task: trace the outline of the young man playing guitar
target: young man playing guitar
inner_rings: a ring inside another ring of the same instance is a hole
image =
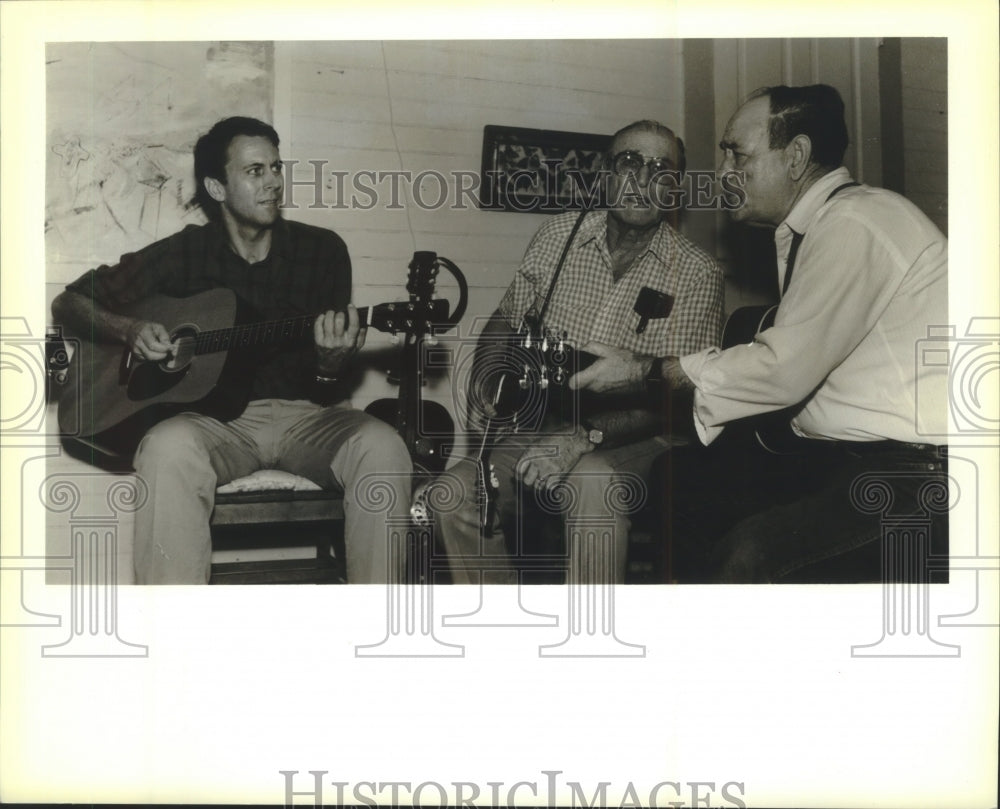
[[[496,381],[490,369],[502,365],[503,344],[530,314],[541,315],[543,326],[578,347],[594,339],[637,351],[659,353],[698,351],[715,343],[719,335],[724,280],[716,262],[667,224],[670,195],[683,168],[683,145],[666,126],[650,121],[639,121],[622,128],[613,138],[605,163],[609,181],[608,210],[560,214],[543,225],[531,242],[512,283],[484,330],[471,377],[487,388]],[[667,445],[664,414],[630,400],[596,397],[580,404],[579,412],[549,413],[538,432],[504,436],[495,448],[489,447],[489,430],[478,446],[491,451],[489,469],[471,459],[450,468],[466,492],[489,496],[495,487],[497,525],[530,524],[521,507],[534,500],[545,512],[564,507],[571,582],[597,578],[618,581],[625,579],[628,521],[625,510],[615,508],[608,493],[641,477]],[[492,530],[493,514],[484,516],[476,497],[466,497],[463,507],[438,515],[439,536],[448,554],[455,583],[480,581],[474,568],[490,568],[481,580],[487,583],[516,583],[510,554],[531,553],[535,530],[512,537]],[[594,550],[573,540],[571,526],[584,529],[613,527],[611,552]],[[489,394],[472,392],[472,401],[489,401]]]
[[[411,459],[401,438],[389,425],[350,406],[340,381],[353,354],[364,344],[365,331],[351,303],[351,264],[344,241],[332,231],[284,220],[279,213],[284,191],[278,136],[272,127],[256,119],[236,117],[220,121],[196,143],[194,153],[198,198],[210,221],[184,230],[121,259],[117,265],[97,267],[69,285],[53,302],[53,316],[71,332],[95,342],[111,342],[131,347],[131,356],[124,363],[170,363],[182,350],[181,342],[153,312],[135,316],[136,306],[160,296],[183,298],[217,288],[230,289],[266,323],[306,317],[306,339],[291,340],[260,353],[251,364],[237,363],[242,373],[225,375],[219,389],[243,384],[248,388],[216,417],[206,402],[159,422],[142,436],[132,463],[149,488],[149,498],[136,515],[134,558],[137,583],[206,583],[209,577],[211,548],[209,525],[216,487],[262,468],[274,467],[344,491],[347,576],[350,583],[379,583],[400,574],[388,566],[386,516],[406,517],[409,508]],[[365,486],[376,478],[393,489],[389,512],[365,503]]]

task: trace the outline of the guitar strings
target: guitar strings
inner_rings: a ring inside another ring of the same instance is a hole
[[[177,342],[195,341],[196,351],[215,350],[237,345],[245,346],[276,337],[304,337],[317,316],[309,314],[220,329],[206,330],[192,336],[182,336]]]

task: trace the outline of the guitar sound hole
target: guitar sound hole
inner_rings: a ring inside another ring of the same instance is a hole
[[[176,347],[175,353],[160,361],[159,366],[165,371],[172,373],[185,370],[195,355],[197,331],[194,327],[186,326],[174,330],[171,335],[171,341]]]
[[[195,338],[198,331],[193,327],[188,326],[175,329],[171,334],[171,342],[176,345],[176,354],[159,361],[140,361],[132,370],[127,383],[127,395],[130,401],[143,401],[166,393],[183,379],[191,366],[191,361],[195,355]]]

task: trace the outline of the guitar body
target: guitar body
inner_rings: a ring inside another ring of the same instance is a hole
[[[454,422],[448,410],[438,402],[422,401],[418,405],[418,412],[416,424],[416,437],[409,449],[413,460],[417,479],[436,476],[443,472],[454,440]],[[372,402],[365,408],[365,412],[395,427],[398,422],[398,399],[381,399]]]
[[[801,410],[802,404],[749,418],[757,441],[765,450],[777,454],[795,454],[798,450],[798,446],[802,440],[791,428],[791,419]],[[776,304],[744,307],[735,310],[726,321],[721,345],[724,349],[741,344],[749,344],[755,341],[756,335],[773,326],[778,307]]]
[[[742,307],[734,311],[728,318],[724,327],[722,342],[722,348],[726,349],[739,344],[746,344],[754,342],[757,334],[773,326],[778,307],[777,304]]]
[[[88,342],[82,339],[69,364],[57,407],[60,434],[113,457],[131,456],[145,432],[157,422],[183,411],[195,411],[226,422],[239,416],[248,404],[258,347],[277,343],[310,339],[317,313],[294,315],[288,318],[257,322],[254,309],[229,289],[217,288],[183,298],[154,295],[121,310],[126,317],[163,323],[176,347],[175,354],[157,362],[136,359],[128,348],[115,342]],[[357,309],[361,325],[392,333],[411,328],[418,319],[424,332],[448,318],[448,301],[426,299],[418,309],[414,304],[387,303]],[[452,317],[455,323],[463,313],[467,288],[462,278],[463,302]]]
[[[185,298],[153,296],[123,310],[127,316],[163,323],[181,347],[177,355],[158,362],[135,359],[128,348],[118,343],[93,343],[82,340],[67,369],[67,379],[58,402],[58,419],[60,432],[110,455],[131,455],[144,433],[155,423],[185,410],[198,411],[226,421],[236,417],[247,407],[251,376],[246,371],[253,357],[238,349],[194,355],[194,339],[200,334],[218,329],[229,329],[247,314],[232,291],[220,287]]]

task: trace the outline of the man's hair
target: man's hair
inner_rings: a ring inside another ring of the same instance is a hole
[[[769,98],[770,116],[768,124],[770,149],[785,148],[797,135],[806,135],[812,144],[811,161],[819,166],[832,170],[840,167],[848,144],[848,134],[845,119],[845,107],[840,95],[836,89],[826,83],[806,86],[792,87],[782,85],[761,88],[752,93],[748,101],[765,95]]]
[[[677,170],[683,173],[686,165],[685,148],[683,142],[671,129],[656,121],[645,119],[628,124],[615,132],[609,143],[607,159],[608,165],[613,155],[611,150],[615,142],[620,137],[632,131],[647,132],[662,136],[676,143],[677,145],[678,159]]]
[[[252,137],[265,137],[277,148],[279,144],[279,136],[273,127],[255,118],[236,116],[218,121],[209,131],[198,139],[194,149],[194,168],[196,184],[195,199],[210,219],[218,218],[219,204],[210,196],[205,188],[204,180],[210,177],[226,183],[225,167],[228,159],[228,148],[233,139],[241,135]]]

